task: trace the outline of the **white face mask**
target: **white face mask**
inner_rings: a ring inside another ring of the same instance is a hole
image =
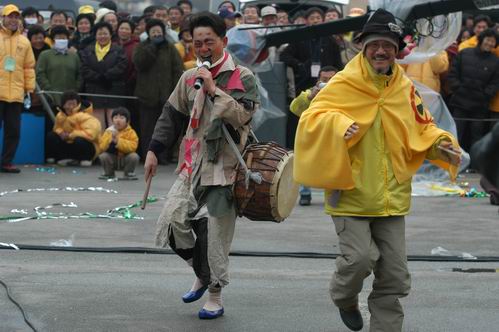
[[[55,39],[54,45],[54,49],[59,52],[63,53],[63,52],[67,51],[68,47],[68,40],[66,39]]]
[[[139,38],[141,42],[147,40],[148,36],[147,32],[143,32],[139,37]]]
[[[29,18],[25,18],[25,21],[27,25],[33,25],[38,23],[38,19],[33,17],[27,17]]]

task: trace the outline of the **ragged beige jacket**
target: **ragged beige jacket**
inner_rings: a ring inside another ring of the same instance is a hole
[[[238,148],[241,153],[247,141],[250,129],[249,124],[253,115],[258,109],[259,101],[255,77],[249,69],[235,64],[229,54],[227,59],[214,78],[217,86],[215,98],[206,97],[198,129],[193,132],[194,138],[200,139],[201,145],[200,156],[201,186],[208,186],[220,185],[224,186],[233,184],[236,176],[236,166],[238,161],[234,152],[225,140],[220,153],[217,162],[209,162],[205,139],[208,130],[215,119],[220,118],[237,132]],[[157,122],[150,147],[151,151],[158,152],[171,147],[184,132],[186,123],[191,114],[197,91],[194,87],[196,68],[184,72],[175,89],[164,107],[161,115]],[[177,172],[179,172],[184,164],[184,154],[185,148],[183,143],[180,148]]]

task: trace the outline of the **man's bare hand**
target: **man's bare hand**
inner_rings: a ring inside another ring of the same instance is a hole
[[[59,135],[62,140],[66,141],[68,139],[69,135],[69,133],[64,131],[59,134]]]
[[[208,94],[212,96],[214,96],[216,91],[216,86],[211,73],[208,69],[204,67],[200,67],[197,72],[196,74],[196,78],[202,78],[203,80],[203,86]]]
[[[317,83],[311,90],[308,96],[306,97],[310,100],[312,100],[317,95],[320,90],[319,86],[317,85],[320,83]]]
[[[462,156],[462,152],[460,148],[458,147],[453,146],[453,144],[449,141],[445,140],[439,143],[438,149],[440,150],[441,159],[451,164],[456,166],[460,164],[461,162]]]
[[[345,141],[346,140],[350,140],[359,130],[359,126],[355,123],[353,123],[347,130],[344,136]]]
[[[112,135],[112,142],[116,144],[117,144],[118,138],[118,131],[114,130],[111,131]]]
[[[158,160],[154,152],[150,151],[148,151],[146,157],[144,165],[145,175],[145,180],[147,183],[147,180],[151,177],[156,175],[157,168],[158,164]]]

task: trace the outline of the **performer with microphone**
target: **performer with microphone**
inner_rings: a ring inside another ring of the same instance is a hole
[[[250,129],[249,124],[259,102],[255,78],[249,69],[235,64],[231,56],[224,49],[227,43],[225,23],[219,16],[208,12],[196,14],[191,20],[190,25],[195,53],[198,59],[198,68],[190,69],[183,74],[165,106],[156,125],[145,163],[145,177],[147,181],[157,173],[157,153],[172,146],[186,129],[180,124],[189,122],[179,153],[178,177],[168,193],[164,208],[159,218],[155,244],[161,247],[170,246],[194,271],[195,279],[191,289],[183,295],[182,301],[186,303],[198,301],[208,289],[208,299],[198,314],[200,319],[214,319],[223,315],[222,288],[229,284],[228,258],[234,232],[236,215],[232,191],[236,173],[237,159],[224,137],[223,126],[228,128],[240,151],[245,147]]]

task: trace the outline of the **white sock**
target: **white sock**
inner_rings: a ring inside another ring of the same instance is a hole
[[[198,278],[196,278],[192,286],[191,291],[196,291],[201,288],[203,287],[203,285],[200,279]]]
[[[220,288],[220,291],[216,292],[209,292],[208,300],[207,301],[203,307],[203,309],[211,311],[216,311],[222,309],[223,305],[222,300],[222,293]]]

